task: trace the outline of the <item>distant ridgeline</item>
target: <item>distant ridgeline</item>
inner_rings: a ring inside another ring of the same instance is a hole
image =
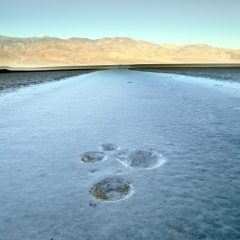
[[[144,64],[179,63],[240,63],[240,50],[218,48],[203,44],[199,44],[179,46],[171,44],[165,44],[159,45],[144,41],[139,41],[128,38],[105,38],[96,40],[92,40],[83,38],[72,38],[65,40],[46,36],[40,38],[36,37],[28,38],[16,38],[4,36],[0,36],[0,66],[25,67],[50,66],[62,66],[112,64]]]

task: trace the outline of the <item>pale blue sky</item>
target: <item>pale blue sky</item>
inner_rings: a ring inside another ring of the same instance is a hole
[[[240,49],[240,0],[121,0],[28,0],[1,0],[0,5],[0,35],[19,37],[46,36],[57,37],[65,39],[72,37],[96,39],[107,37],[129,37],[135,39],[148,41],[159,44],[166,43],[171,43],[181,45],[203,43],[218,47],[233,48]]]

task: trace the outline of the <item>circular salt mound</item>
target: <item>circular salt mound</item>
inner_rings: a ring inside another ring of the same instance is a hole
[[[107,157],[103,154],[105,153],[99,152],[85,152],[87,153],[83,153],[80,157],[80,160],[85,163],[91,163],[100,162],[104,160],[106,160]]]
[[[131,191],[131,184],[126,181],[122,179],[116,178],[107,178],[102,181],[96,184],[91,188],[89,192],[97,199],[104,201],[115,201],[123,199],[129,196]]]
[[[118,150],[122,147],[118,146],[120,145],[110,143],[104,144],[100,145],[100,150],[105,151],[111,151]]]
[[[125,165],[133,168],[140,169],[147,169],[157,167],[161,165],[164,161],[162,154],[158,153],[157,151],[144,149],[139,149],[133,148],[135,149],[131,149],[126,152],[119,155],[118,154],[118,159]]]

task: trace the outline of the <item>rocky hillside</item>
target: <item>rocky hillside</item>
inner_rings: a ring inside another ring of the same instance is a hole
[[[41,38],[34,37],[30,38],[16,38],[0,36],[0,66],[48,66],[71,65],[94,64],[118,64],[151,63],[240,63],[240,50],[218,48],[203,44],[188,45],[180,46],[169,44],[165,44],[159,45],[144,41],[139,41],[128,38],[105,38],[96,40],[92,40],[83,38],[72,38],[65,40],[46,36]]]

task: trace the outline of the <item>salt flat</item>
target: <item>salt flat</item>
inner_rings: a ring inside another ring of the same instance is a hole
[[[169,74],[152,73],[123,70],[107,70],[70,78],[66,80],[22,88],[17,91],[4,94],[0,96],[0,182],[0,239],[163,239],[240,239],[239,179],[240,165],[240,84],[228,82]],[[119,178],[132,185],[131,194],[119,201],[103,201],[95,198],[90,191],[94,185],[107,178]],[[153,168],[134,168],[122,163],[118,154],[126,153],[129,149],[143,149],[159,153],[164,161]],[[107,157],[104,161],[89,163],[82,162],[80,157],[82,153],[105,150],[98,147],[106,143],[115,143],[122,148],[103,152]]]

